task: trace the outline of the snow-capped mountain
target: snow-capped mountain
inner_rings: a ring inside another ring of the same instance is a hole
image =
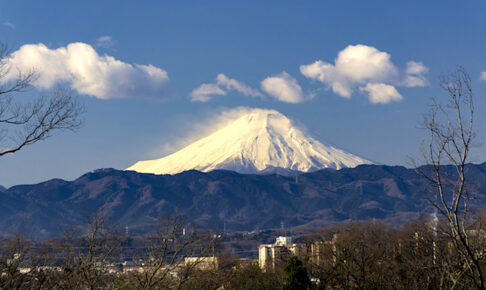
[[[158,159],[138,162],[126,169],[144,173],[165,174],[173,174],[193,169],[205,172],[217,169],[231,170],[242,173],[254,173],[271,172],[277,169],[293,171],[308,172],[326,168],[340,169],[346,167],[355,167],[361,164],[370,164],[371,162],[331,146],[325,145],[307,135],[299,129],[284,115],[274,110],[260,109],[253,109],[223,128],[211,134],[168,156]]]

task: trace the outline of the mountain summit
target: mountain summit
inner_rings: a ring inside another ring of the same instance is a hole
[[[206,172],[217,169],[223,169],[235,171],[241,173],[259,173],[272,172],[276,170],[308,172],[326,168],[340,169],[346,167],[355,167],[361,164],[370,164],[371,162],[331,146],[327,146],[308,136],[294,125],[290,119],[275,110],[254,109],[240,117],[225,127],[164,158],[138,162],[126,169],[144,173],[165,174],[173,174],[192,169]]]

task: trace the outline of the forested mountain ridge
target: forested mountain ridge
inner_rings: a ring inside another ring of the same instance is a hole
[[[73,181],[55,179],[37,184],[14,186],[0,193],[0,232],[6,233],[18,230],[31,237],[44,238],[60,235],[64,229],[70,225],[82,223],[86,213],[98,212],[107,219],[123,228],[128,227],[132,233],[143,233],[160,215],[172,213],[176,208],[179,214],[185,215],[199,227],[222,231],[224,226],[227,231],[250,231],[262,229],[278,228],[283,220],[286,227],[317,228],[331,223],[348,220],[383,219],[398,223],[431,212],[431,206],[424,198],[430,195],[434,187],[414,170],[399,166],[361,165],[355,168],[336,170],[327,169],[294,176],[243,174],[220,170],[204,173],[193,170],[174,175],[158,175],[108,169],[101,169],[85,174]],[[486,163],[468,166],[469,181],[480,190],[486,188]],[[444,167],[444,174],[453,174],[453,167]],[[479,198],[476,203],[480,205],[485,202]]]

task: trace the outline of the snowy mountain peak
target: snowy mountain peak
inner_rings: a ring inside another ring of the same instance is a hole
[[[217,169],[225,169],[243,173],[254,173],[269,172],[278,169],[306,172],[327,168],[340,169],[346,167],[354,167],[361,164],[369,164],[369,161],[345,152],[334,147],[325,145],[308,136],[294,125],[292,121],[282,114],[274,110],[260,109],[253,109],[235,120],[225,127],[164,158],[138,162],[126,169],[145,173],[164,174],[173,174],[192,169],[206,172]]]

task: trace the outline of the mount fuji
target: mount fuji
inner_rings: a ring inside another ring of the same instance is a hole
[[[309,136],[294,125],[290,119],[275,110],[261,109],[252,109],[235,120],[225,127],[211,134],[168,156],[154,160],[140,161],[126,169],[142,173],[165,174],[174,174],[193,169],[205,172],[220,169],[235,171],[241,173],[263,173],[310,172],[326,168],[339,169],[349,167],[355,167],[361,164],[372,164],[369,161],[331,146],[325,145]]]

